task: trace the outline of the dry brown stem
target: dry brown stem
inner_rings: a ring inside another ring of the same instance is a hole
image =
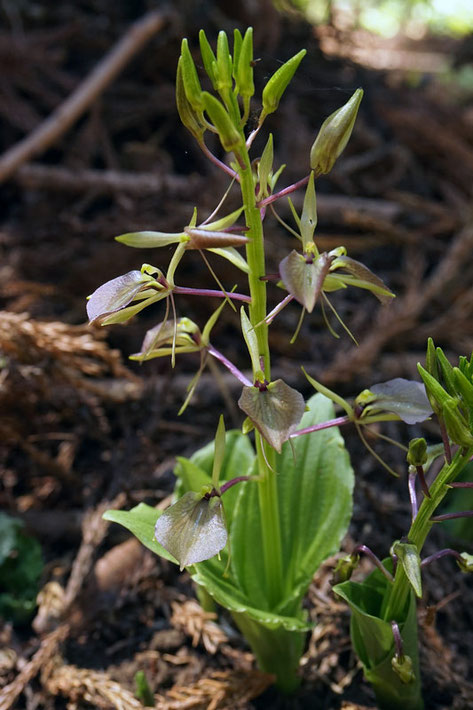
[[[97,98],[149,39],[163,27],[167,17],[161,12],[154,10],[133,24],[128,31],[96,67],[91,73],[59,107],[29,135],[4,153],[0,160],[0,183],[10,177],[18,167],[53,144],[57,139],[65,133],[78,118]]]
[[[34,655],[31,660],[27,663],[13,682],[3,688],[0,694],[0,710],[9,710],[15,701],[22,692],[26,686],[36,675],[51,659],[57,651],[58,646],[67,636],[69,629],[68,624],[64,624],[44,638],[38,650]]]

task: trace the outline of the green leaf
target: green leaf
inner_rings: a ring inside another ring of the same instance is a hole
[[[175,471],[176,476],[180,479],[175,492],[180,496],[188,490],[199,490],[201,486],[195,485],[202,480],[201,485],[210,484],[213,467],[214,451],[214,441],[212,441],[194,453],[190,459],[178,458],[179,464]],[[237,430],[232,430],[226,433],[225,452],[220,475],[220,481],[224,482],[243,475],[250,475],[253,469],[255,454],[249,438]],[[225,514],[229,530],[231,527],[233,513],[240,486],[236,485],[225,492],[224,497]],[[184,465],[184,461],[189,462],[190,466],[186,463],[186,473],[182,477],[180,465]],[[206,481],[201,479],[202,474],[207,477]]]
[[[175,474],[182,483],[182,491],[177,495],[182,495],[184,491],[199,491],[205,486],[211,484],[211,478],[201,467],[197,465],[191,460],[184,457],[177,457],[177,464],[175,470]]]
[[[171,244],[180,242],[185,237],[185,233],[169,233],[153,231],[142,231],[140,232],[128,233],[115,237],[115,240],[128,246],[138,248],[155,248],[167,246]]]
[[[39,588],[39,582],[44,566],[40,543],[37,540],[24,532],[24,522],[0,512],[0,618],[20,624],[28,621],[36,608],[36,598]]]
[[[264,390],[254,386],[244,386],[238,404],[266,440],[276,451],[280,452],[282,445],[296,428],[305,409],[304,399],[300,393],[286,384],[280,379],[269,384]]]
[[[160,544],[156,540],[154,535],[156,522],[163,512],[143,503],[141,503],[128,511],[118,510],[107,510],[102,517],[106,520],[120,524],[132,533],[144,545],[154,553],[178,565],[177,560]]]
[[[155,530],[156,539],[180,564],[181,570],[186,567],[211,558],[217,554],[226,546],[228,535],[224,520],[221,498],[217,496],[209,499],[201,494],[190,491],[165,510],[156,523]]]
[[[285,444],[281,455],[276,457],[277,484],[279,493],[281,529],[283,533],[283,561],[288,594],[299,600],[303,597],[314,574],[324,559],[339,550],[341,541],[347,530],[351,515],[354,477],[343,439],[336,427],[297,437],[293,441],[294,453],[289,444]],[[316,394],[307,401],[308,410],[299,424],[303,428],[334,418],[333,404],[321,394]]]

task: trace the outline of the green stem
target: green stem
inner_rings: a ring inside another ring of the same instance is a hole
[[[450,464],[446,462],[430,488],[431,499],[425,497],[412,524],[408,534],[409,541],[417,546],[418,552],[420,553],[430,530],[434,524],[431,519],[449,489],[448,484],[455,480],[468,462],[472,455],[473,448],[465,450],[458,450]],[[386,620],[400,619],[406,606],[411,588],[402,565],[398,565],[390,595],[386,596],[381,616]]]
[[[268,339],[268,327],[264,320],[266,313],[266,282],[260,279],[265,275],[265,256],[263,230],[261,216],[256,204],[256,198],[249,156],[247,150],[241,150],[239,157],[239,165],[240,185],[248,230],[247,235],[250,240],[246,246],[246,255],[249,268],[248,276],[251,299],[249,310],[250,321],[256,332],[259,354],[263,358],[265,379],[271,381],[270,365],[270,355]],[[284,597],[284,580],[282,560],[282,549],[277,484],[274,469],[275,453],[256,432],[256,440],[258,467],[258,489],[264,561],[265,583],[270,607],[274,607]]]

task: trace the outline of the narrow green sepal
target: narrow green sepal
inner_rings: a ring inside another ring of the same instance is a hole
[[[212,474],[212,483],[215,488],[218,488],[220,473],[225,453],[225,439],[226,435],[225,430],[225,425],[223,415],[220,415],[219,421],[215,437],[215,444],[213,465]]]
[[[363,95],[363,89],[357,89],[348,102],[329,116],[324,122],[312,146],[310,153],[310,166],[314,171],[316,176],[330,172],[335,162],[346,146],[351,135]]]
[[[262,105],[263,109],[260,118],[260,125],[266,116],[274,112],[278,107],[281,98],[283,94],[294,75],[301,61],[306,54],[306,50],[303,49],[283,64],[270,78],[263,89],[262,96]]]
[[[243,422],[242,427],[242,433],[246,435],[253,431],[255,427],[253,423],[249,417],[246,417]]]
[[[202,97],[205,110],[217,131],[222,145],[226,152],[236,151],[244,145],[244,139],[242,134],[234,124],[225,108],[218,99],[207,92],[203,92]]]
[[[416,545],[411,543],[398,541],[393,544],[392,548],[392,552],[397,556],[399,561],[402,566],[410,584],[415,593],[418,598],[422,597],[421,563],[419,553]]]

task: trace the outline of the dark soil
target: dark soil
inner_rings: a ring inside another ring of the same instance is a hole
[[[300,314],[291,304],[274,322],[271,335],[275,372],[307,396],[311,393],[299,365],[345,396],[353,396],[371,384],[399,376],[417,378],[416,363],[422,361],[428,335],[452,358],[471,353],[473,341],[472,259],[473,97],[437,80],[435,62],[458,54],[459,62],[469,61],[452,40],[389,43],[331,28],[312,29],[295,15],[279,16],[268,1],[233,6],[232,2],[175,2],[169,20],[69,130],[8,178],[0,193],[0,408],[0,509],[22,519],[44,548],[42,616],[21,626],[4,623],[0,638],[0,708],[131,707],[135,671],[143,670],[161,708],[375,708],[373,697],[349,648],[349,613],[330,593],[332,559],[316,575],[306,605],[316,624],[301,665],[302,687],[295,697],[282,699],[255,668],[245,643],[223,612],[216,627],[192,602],[194,593],[188,575],[140,548],[118,526],[101,523],[101,512],[110,506],[128,508],[141,501],[155,505],[172,493],[174,455],[188,455],[212,437],[220,411],[235,426],[241,426],[242,414],[232,403],[239,391],[226,375],[205,374],[189,409],[176,416],[198,361],[185,355],[172,372],[167,361],[154,360],[138,368],[126,356],[138,350],[145,331],[163,317],[159,308],[145,312],[127,325],[103,329],[85,326],[85,297],[103,282],[149,261],[164,267],[162,254],[138,252],[113,242],[114,235],[146,228],[175,232],[189,222],[195,204],[206,217],[225,189],[220,172],[208,163],[179,122],[174,103],[175,67],[182,35],[195,47],[200,26],[213,38],[218,30],[255,25],[258,84],[303,46],[309,53],[268,129],[275,133],[276,163],[287,163],[284,185],[307,174],[309,149],[321,121],[361,85],[366,92],[352,141],[333,173],[318,182],[318,246],[328,250],[341,244],[381,276],[398,297],[384,310],[368,292],[336,294],[332,302],[359,342],[357,348],[342,330],[338,341],[328,333],[320,310],[305,320],[295,346],[288,344]],[[100,1],[25,2],[0,5],[0,151],[5,151],[29,134],[64,101],[135,21],[157,3]],[[426,573],[425,594],[419,608],[426,709],[473,708],[473,587],[447,558]],[[382,558],[410,526],[404,453],[373,438],[370,443],[402,475],[394,479],[369,455],[353,432],[345,432],[357,479],[354,518],[343,549],[365,542]],[[215,329],[215,343],[244,370],[249,366],[237,335],[237,315],[226,309]],[[288,236],[273,218],[267,218],[266,237],[271,244],[269,274],[288,250]],[[202,260],[188,258],[179,282],[213,288],[213,280]],[[212,301],[181,298],[179,312],[203,324],[214,308]],[[434,426],[404,428],[390,423],[382,432],[403,442],[422,434],[436,441]],[[439,525],[425,549],[428,554],[453,542]],[[217,261],[221,281],[230,286],[239,279],[236,270]],[[393,69],[376,67],[375,56],[389,48]],[[21,675],[42,644],[44,652],[27,679]],[[432,57],[434,72],[415,69],[427,53]],[[11,681],[22,682],[18,699],[10,702]],[[471,526],[463,530],[462,551],[473,539]]]

